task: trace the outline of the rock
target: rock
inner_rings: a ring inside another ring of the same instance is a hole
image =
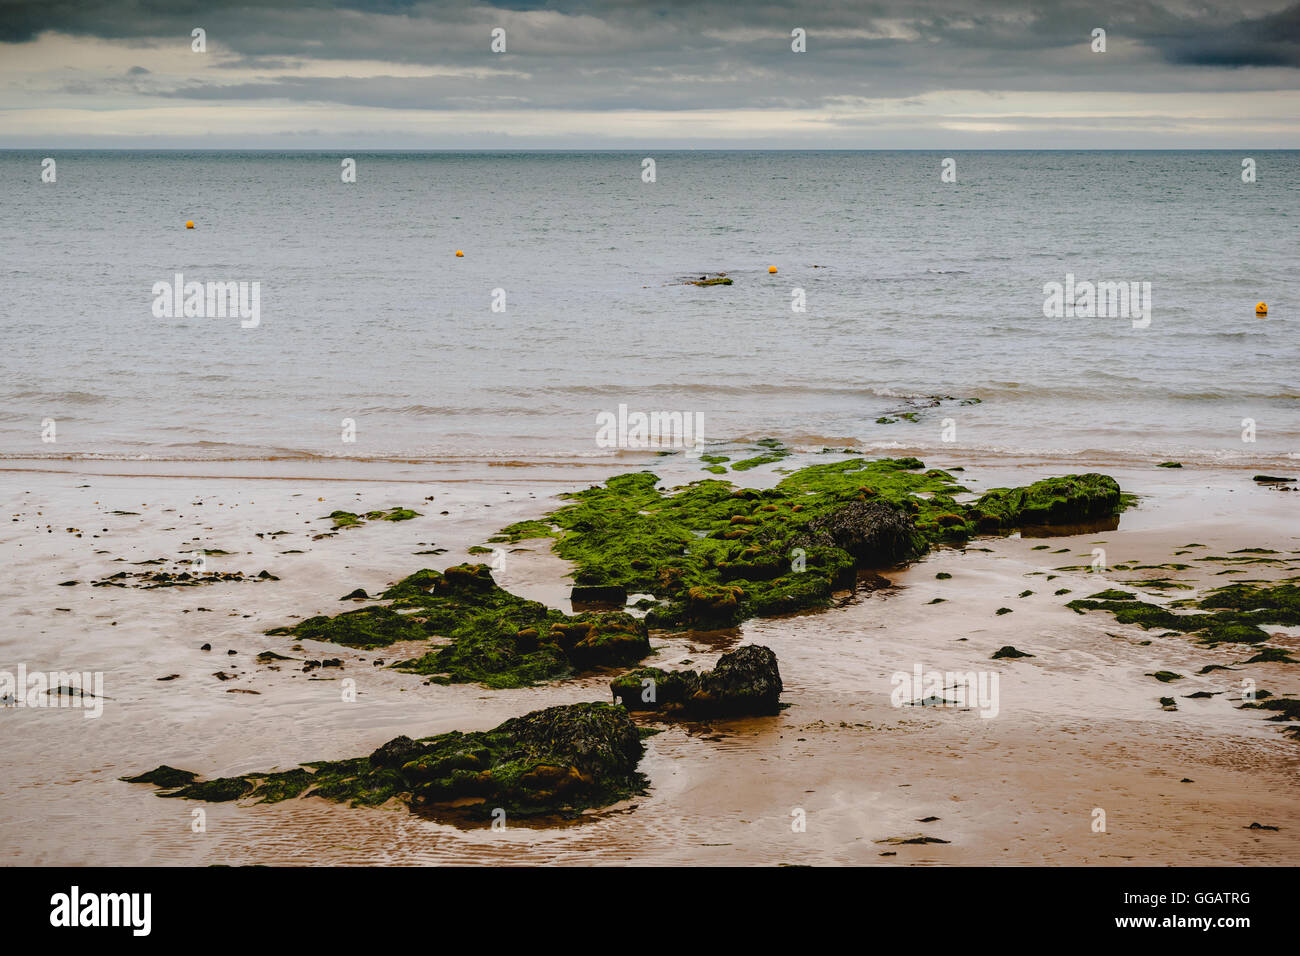
[[[511,719],[489,731],[469,733],[453,732],[418,740],[401,735],[378,748],[367,757],[314,763],[299,768],[200,781],[193,773],[163,767],[129,780],[157,785],[168,790],[163,796],[223,802],[247,797],[271,803],[308,794],[354,805],[378,806],[394,799],[408,799],[412,809],[425,813],[444,812],[487,819],[499,806],[511,817],[560,814],[573,815],[582,810],[609,805],[643,790],[646,780],[636,769],[644,749],[639,731],[623,708],[604,703],[589,702],[551,707]]]
[[[491,590],[496,587],[489,566],[482,564],[463,564],[447,568],[435,586],[436,591],[445,592]]]
[[[770,715],[779,712],[783,687],[775,654],[769,648],[758,645],[747,645],[721,657],[713,670],[701,673],[691,670],[671,672],[656,668],[642,668],[623,675],[611,682],[612,696],[630,710],[656,711],[666,715],[696,718],[735,716]]]
[[[970,507],[981,530],[1010,529],[1017,527],[1081,523],[1117,514],[1121,508],[1121,494],[1119,484],[1110,476],[1094,473],[1045,479],[1024,487],[1009,489],[992,489]]]
[[[745,593],[741,587],[733,585],[704,585],[687,588],[685,592],[687,615],[691,622],[704,625],[726,625],[734,622],[739,612],[739,603]]]
[[[364,588],[358,588],[340,598],[340,600],[368,600],[369,596]]]
[[[713,671],[701,674],[698,688],[690,701],[690,706],[703,712],[730,716],[776,714],[780,709],[779,697],[783,689],[776,656],[768,647],[757,645],[748,645],[722,656]]]
[[[192,772],[181,770],[165,765],[160,765],[159,767],[134,777],[124,777],[119,779],[131,783],[150,783],[162,789],[172,789],[186,785],[195,780],[197,775]]]
[[[808,523],[807,544],[838,547],[847,552],[863,567],[882,567],[912,558],[925,551],[925,542],[914,526],[912,517],[900,508],[882,499],[851,502]]]
[[[1000,659],[1009,659],[1033,657],[1034,655],[1023,652],[1010,645],[1006,645],[995,651],[991,658],[995,660]]]
[[[398,769],[405,764],[421,756],[427,751],[427,746],[418,742],[407,736],[403,735],[395,738],[382,745],[370,754],[369,761],[373,767]]]
[[[571,589],[570,598],[572,603],[604,604],[622,606],[626,604],[627,598],[626,588],[616,585],[587,585],[585,586],[575,586]]]
[[[1296,481],[1296,478],[1286,477],[1279,477],[1263,475],[1256,475],[1251,479],[1256,482],[1267,483],[1287,483]]]
[[[561,624],[552,624],[548,639],[562,649],[569,660],[579,669],[633,663],[645,657],[650,651],[646,623],[630,614],[618,611],[588,614],[583,619]]]

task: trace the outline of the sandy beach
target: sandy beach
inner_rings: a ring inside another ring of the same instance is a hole
[[[400,805],[355,809],[309,796],[269,805],[158,799],[152,788],[118,780],[164,763],[216,777],[365,754],[394,736],[477,730],[549,705],[609,698],[609,671],[518,690],[437,684],[378,665],[401,657],[399,646],[370,651],[264,634],[267,629],[348,608],[339,598],[360,587],[373,594],[419,568],[456,565],[502,527],[553,510],[559,496],[647,464],[635,458],[487,466],[478,463],[7,461],[0,480],[6,520],[0,543],[7,574],[0,586],[0,667],[104,672],[103,717],[88,719],[76,709],[6,708],[6,773],[0,781],[0,837],[16,864],[624,864],[1287,864],[1300,855],[1299,745],[1262,711],[1240,709],[1244,678],[1279,697],[1300,692],[1294,664],[1242,664],[1252,649],[1241,645],[1200,646],[1188,635],[1160,636],[1101,613],[1075,614],[1064,603],[1115,586],[1167,599],[1132,582],[1170,576],[1200,592],[1234,578],[1293,579],[1300,564],[1300,495],[1253,482],[1250,469],[929,456],[927,467],[959,468],[972,491],[1084,470],[1106,471],[1139,500],[1114,530],[1047,538],[980,538],[871,579],[829,610],[748,621],[726,631],[651,633],[654,667],[710,667],[722,652],[750,643],[775,650],[785,687],[780,715],[701,722],[637,720],[663,730],[645,741],[646,793],[573,821],[511,825],[504,830],[423,819]],[[975,708],[893,706],[891,674],[923,670],[997,672],[1001,692],[996,717]],[[508,547],[494,578],[503,588],[568,612],[569,568],[541,539]],[[182,588],[94,587],[93,582],[179,559],[206,548],[207,570],[243,572],[245,579]],[[1146,569],[1195,542],[1195,556],[1224,557],[1251,547],[1278,553],[1244,571],[1230,561],[1192,561],[1177,576]],[[329,512],[412,507],[421,517],[330,532]],[[669,486],[701,478],[698,464],[674,455],[648,464]],[[1300,629],[1266,625],[1273,646],[1300,649]],[[727,479],[762,488],[781,476],[763,467]],[[1090,571],[1094,547],[1127,570]],[[1005,644],[1034,656],[990,661]],[[302,670],[303,661],[328,659],[342,666]],[[195,808],[205,810],[206,832],[192,832]],[[1168,684],[1147,676],[1165,670],[1184,676]],[[797,469],[818,456],[794,456],[783,465]],[[1105,811],[1105,832],[1094,832],[1095,810]],[[340,692],[347,678],[355,682],[355,702]],[[258,663],[268,649],[291,660]]]

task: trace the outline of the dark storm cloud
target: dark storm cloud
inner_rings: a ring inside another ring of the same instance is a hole
[[[1281,67],[1300,68],[1300,2],[1275,14],[1240,21],[1221,31],[1155,38],[1154,45],[1161,49],[1171,62],[1196,66],[1223,67]]]
[[[538,108],[613,109],[808,108],[847,98],[909,97],[936,90],[1169,92],[1277,88],[1277,80],[1217,67],[1300,67],[1300,2],[1280,12],[1244,14],[1189,5],[1182,0],[1090,3],[942,2],[938,0],[739,5],[729,0],[664,0],[652,5],[631,0],[498,0],[494,3],[439,0],[289,0],[267,6],[224,0],[121,0],[0,0],[0,40],[28,42],[46,31],[187,49],[192,27],[203,26],[211,48],[226,54],[212,63],[267,74],[249,82],[214,82],[212,73],[139,88],[144,95],[212,101],[280,100],[408,109]],[[394,64],[394,76],[290,76],[303,61],[368,60]],[[488,51],[489,32],[496,24],[508,27],[509,53],[498,57]],[[1103,57],[1088,52],[1091,30],[1105,27],[1111,50]],[[797,57],[790,52],[790,30],[797,26],[808,30],[808,53]],[[421,67],[436,75],[404,75]]]

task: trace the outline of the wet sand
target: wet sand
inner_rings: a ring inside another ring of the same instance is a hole
[[[1107,613],[1076,615],[1064,602],[1163,571],[1056,571],[1089,564],[1094,547],[1105,547],[1110,564],[1186,561],[1179,579],[1208,587],[1239,579],[1294,577],[1300,564],[1300,494],[1256,486],[1247,471],[1100,466],[1143,499],[1112,531],[1048,538],[981,539],[964,551],[943,549],[828,611],[746,623],[734,631],[653,636],[655,666],[706,666],[740,642],[766,644],[779,658],[788,707],[777,717],[670,725],[646,742],[647,794],[565,825],[462,828],[415,817],[404,808],[352,809],[308,797],[266,807],[167,800],[116,779],[164,763],[214,777],[362,754],[394,736],[482,729],[541,706],[608,697],[608,673],[519,691],[428,684],[373,664],[401,658],[393,647],[371,652],[262,634],[268,628],[352,606],[338,598],[360,586],[373,594],[414,569],[456,564],[503,525],[550,510],[556,494],[603,480],[618,469],[608,461],[492,468],[476,464],[11,462],[0,473],[0,551],[8,572],[0,583],[0,669],[105,671],[105,714],[91,721],[74,709],[4,708],[5,754],[0,784],[0,836],[14,864],[716,863],[721,864],[1294,864],[1300,857],[1300,748],[1260,711],[1238,710],[1243,676],[1275,694],[1300,693],[1295,664],[1260,664],[1194,677],[1203,666],[1243,661],[1250,653],[1118,625]],[[892,706],[891,674],[925,670],[997,672],[1000,712],[989,720],[974,709]],[[279,578],[187,588],[94,588],[90,583],[149,559],[181,557],[197,547],[230,551],[206,558],[209,570],[268,571]],[[568,611],[566,565],[544,550],[509,550],[498,584]],[[1097,467],[1078,462],[976,462],[930,456],[929,467],[966,466],[961,482],[978,489]],[[1207,545],[1191,557],[1258,547],[1284,552],[1276,563],[1221,577],[1226,565],[1170,557],[1189,542]],[[335,508],[356,512],[402,505],[423,513],[411,522],[375,522],[318,540]],[[263,649],[302,659],[339,658],[345,666],[303,673],[296,662],[255,663]],[[703,476],[697,464],[666,458],[651,465],[671,484]],[[766,468],[727,477],[740,484],[771,485],[780,475]],[[992,651],[1009,643],[1034,657],[991,661]],[[1300,647],[1286,628],[1266,627],[1280,646]],[[1188,676],[1170,685],[1145,675],[1160,669]],[[342,679],[356,680],[357,701],[343,702]],[[947,843],[893,844],[878,841],[921,836]],[[191,832],[195,809],[206,813],[206,833]],[[1106,811],[1106,832],[1092,831],[1096,808]],[[1160,710],[1161,696],[1176,697],[1177,711]],[[791,830],[799,810],[807,830]],[[1255,821],[1281,830],[1246,830]]]

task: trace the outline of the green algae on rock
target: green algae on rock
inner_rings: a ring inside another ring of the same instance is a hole
[[[700,673],[690,670],[669,672],[658,668],[640,668],[616,678],[610,685],[614,699],[630,710],[653,711],[666,716],[697,718],[770,715],[778,713],[783,687],[776,657],[770,648],[758,645],[747,645],[720,657],[714,669]]]
[[[1080,614],[1090,610],[1104,610],[1113,614],[1118,622],[1196,635],[1200,642],[1209,645],[1228,643],[1261,643],[1270,637],[1259,624],[1300,625],[1300,585],[1280,584],[1271,587],[1238,583],[1216,589],[1200,601],[1180,602],[1180,607],[1188,606],[1213,613],[1176,613],[1168,608],[1135,599],[1130,593],[1111,590],[1100,592],[1089,599],[1071,601],[1066,605]]]
[[[651,652],[645,623],[623,611],[571,615],[516,596],[496,585],[486,564],[461,564],[440,572],[426,568],[409,576],[379,595],[391,604],[366,607],[336,615],[312,617],[293,626],[271,629],[268,634],[327,641],[353,647],[376,648],[403,641],[445,638],[452,641],[417,658],[392,665],[397,669],[429,676],[439,683],[478,682],[490,687],[518,687],[571,674],[576,670],[635,663]]]
[[[302,796],[314,796],[354,806],[377,806],[395,798],[406,802],[414,810],[434,815],[456,813],[483,820],[501,808],[509,818],[545,815],[575,815],[581,811],[610,805],[644,790],[647,781],[636,769],[644,750],[640,732],[622,706],[591,702],[551,707],[507,720],[492,730],[472,733],[453,732],[416,740],[402,736],[388,742],[366,757],[307,763],[294,769],[201,781],[193,773],[164,766],[125,781],[158,785],[161,796],[219,802],[250,798],[266,804]]]
[[[1081,523],[1118,514],[1123,506],[1120,488],[1115,479],[1096,473],[1044,479],[1025,487],[1011,489],[999,488],[985,493],[971,509],[979,514],[978,523],[982,530],[1009,529],[1026,526],[1044,526]]]
[[[618,586],[630,593],[651,593],[658,601],[645,618],[651,627],[723,627],[754,616],[766,616],[828,605],[833,591],[852,589],[856,568],[889,566],[915,559],[936,543],[963,543],[977,533],[1008,533],[1023,524],[1115,514],[1123,505],[1117,484],[1105,475],[1086,475],[1047,479],[1023,489],[1001,489],[980,499],[987,507],[960,504],[953,496],[967,492],[950,474],[912,458],[867,460],[859,458],[801,468],[767,490],[737,488],[725,480],[703,479],[665,493],[653,472],[628,473],[565,497],[570,501],[542,521],[508,526],[501,534],[514,541],[530,534],[551,537],[554,552],[577,565],[575,586]],[[776,456],[784,450],[772,439],[756,443]]]
[[[410,520],[421,515],[413,510],[401,507],[393,507],[387,511],[379,510],[367,512],[363,515],[339,510],[333,512],[325,517],[333,521],[334,529],[359,526],[368,521],[380,520],[394,522]]]
[[[1269,695],[1260,693],[1255,701],[1246,702],[1241,705],[1243,709],[1258,709],[1276,711],[1268,720],[1277,722],[1288,721],[1300,721],[1300,700],[1289,698],[1273,698]],[[1295,740],[1300,740],[1300,724],[1294,724],[1283,728],[1283,733]],[[1265,701],[1264,697],[1270,697]]]

